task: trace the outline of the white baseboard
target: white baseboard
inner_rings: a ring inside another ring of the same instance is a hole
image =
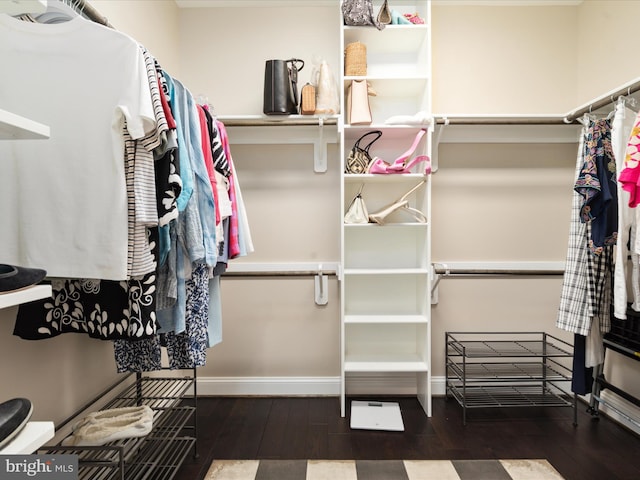
[[[197,391],[199,396],[340,396],[340,377],[197,377]],[[416,388],[415,375],[361,375],[349,377],[347,394],[411,395],[416,394]],[[445,395],[445,377],[432,377],[433,395]]]

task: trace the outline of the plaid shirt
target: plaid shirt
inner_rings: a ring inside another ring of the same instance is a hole
[[[574,190],[572,195],[572,206],[568,246],[562,290],[556,323],[558,328],[586,336],[589,331],[593,314],[591,302],[589,302],[587,294],[589,286],[588,263],[588,224],[581,221],[580,214],[583,201],[583,197]],[[586,126],[580,135],[575,178],[578,178],[584,162],[584,149]]]
[[[601,331],[606,333],[610,328],[610,307],[612,300],[613,256],[613,245],[604,245],[595,255],[591,250],[591,222],[584,222],[584,196],[574,189],[566,265],[559,308],[556,323],[558,328],[577,334],[588,336],[594,317],[598,318]],[[576,180],[580,179],[588,153],[590,143],[594,135],[594,121],[589,121],[589,127],[584,127],[580,140],[576,169]],[[604,126],[600,122],[599,129]]]

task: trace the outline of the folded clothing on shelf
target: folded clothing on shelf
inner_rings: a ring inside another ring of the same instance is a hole
[[[0,264],[0,294],[10,293],[19,290],[32,286],[42,281],[46,275],[46,271],[42,269],[21,267],[7,264]]]
[[[390,125],[430,125],[433,121],[433,117],[426,112],[421,111],[413,115],[398,115],[390,117],[385,120],[385,124]]]
[[[126,407],[108,409],[90,413],[84,417],[73,426],[73,433],[61,443],[66,446],[96,446],[103,445],[109,442],[126,438],[132,438],[146,436],[153,428],[153,411],[147,404],[142,406]]]
[[[14,398],[0,404],[0,448],[9,443],[22,429],[26,425],[32,414],[33,410],[32,402],[25,398]]]

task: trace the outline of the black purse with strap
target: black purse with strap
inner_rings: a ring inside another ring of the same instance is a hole
[[[298,72],[302,70],[304,66],[304,61],[299,59],[292,58],[288,60],[267,60],[265,66],[263,109],[263,113],[267,115],[291,115],[299,113],[299,106],[297,82],[298,82]]]
[[[373,143],[381,137],[383,132],[379,130],[373,130],[366,133],[357,139],[349,154],[345,162],[345,174],[360,174],[367,173],[369,165],[372,161],[369,150]],[[360,142],[369,135],[374,135],[376,136],[363,147],[360,146]]]

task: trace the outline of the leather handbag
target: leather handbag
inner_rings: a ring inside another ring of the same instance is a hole
[[[422,180],[419,184],[415,186],[401,197],[400,199],[369,215],[369,220],[374,223],[377,223],[381,225],[385,224],[387,217],[396,212],[407,212],[413,219],[419,223],[426,223],[427,221],[426,216],[419,210],[409,206],[408,197],[426,182],[426,180]]]
[[[299,59],[292,59],[286,60],[267,60],[265,64],[264,89],[263,100],[263,113],[267,115],[290,115],[299,113],[298,104],[298,97],[297,80],[298,72],[302,70],[304,66],[304,61]]]
[[[412,173],[413,168],[420,163],[426,162],[424,175],[431,174],[431,165],[430,158],[426,155],[421,155],[411,158],[421,140],[426,133],[426,129],[421,129],[416,136],[410,148],[391,163],[387,163],[383,159],[376,157],[372,160],[369,166],[368,173],[375,174],[405,174]]]
[[[374,130],[366,133],[356,140],[345,162],[345,174],[362,174],[367,172],[372,159],[369,152],[370,147],[382,136],[382,131],[378,130]],[[361,146],[360,143],[364,138],[371,135],[377,135],[373,139],[368,142],[365,146]]]
[[[352,200],[345,214],[344,219],[344,224],[364,224],[369,223],[369,216],[367,208],[363,198],[362,197],[363,184],[357,194]]]
[[[348,88],[346,104],[346,119],[348,124],[353,125],[368,125],[372,123],[372,115],[368,97],[372,93],[368,85],[366,80],[352,80]]]

